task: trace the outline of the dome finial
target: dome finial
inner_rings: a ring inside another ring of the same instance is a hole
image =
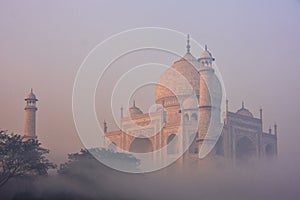
[[[205,43],[205,51],[207,51],[207,45]]]
[[[190,53],[190,36],[188,33],[187,38],[187,44],[186,49],[187,47],[187,53]]]
[[[135,100],[133,100],[133,107],[135,107]]]
[[[33,88],[31,88],[30,92],[33,93]]]
[[[104,133],[107,133],[107,124],[105,120],[105,118],[103,123],[104,127]]]
[[[242,107],[244,110],[244,101],[242,101]]]
[[[121,120],[123,117],[123,108],[124,110],[123,105],[121,105],[120,112],[121,116]]]

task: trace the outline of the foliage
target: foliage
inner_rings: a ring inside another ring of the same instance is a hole
[[[48,168],[49,169],[57,167],[44,156],[49,153],[49,150],[41,147],[41,143],[37,140],[32,140],[22,141],[22,136],[15,134],[9,134],[5,131],[0,130],[0,188],[11,179],[16,177],[20,177],[42,175],[47,175]]]
[[[103,164],[94,157],[95,156],[99,158],[106,163],[109,163],[113,165],[119,165],[121,164],[129,168],[137,168],[140,163],[138,159],[129,154],[114,152],[110,150],[95,148],[89,150],[83,149],[78,153],[68,154],[68,162],[61,164],[58,173],[62,175],[63,174],[78,174],[83,171],[95,172],[100,171],[104,172],[111,171],[115,171]]]

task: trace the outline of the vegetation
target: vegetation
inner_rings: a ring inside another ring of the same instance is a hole
[[[41,147],[41,143],[37,140],[32,140],[22,141],[22,136],[15,134],[8,134],[7,131],[0,131],[0,187],[4,186],[9,180],[18,177],[25,177],[44,176],[48,174],[47,171],[56,167],[55,164],[51,163],[45,156],[50,151]]]
[[[96,157],[102,161],[111,165],[109,166],[116,166],[121,165],[124,167],[137,169],[140,163],[138,159],[129,154],[114,152],[110,150],[95,148],[87,150],[88,149],[83,149],[78,153],[69,154],[68,157],[69,160],[65,163],[60,165],[60,167],[58,170],[58,174],[62,175],[66,175],[74,173],[78,170],[84,169],[88,171],[92,171],[94,172],[100,169],[103,171],[108,171],[108,170],[112,171],[112,169],[103,164],[94,157]]]
[[[115,165],[120,165],[130,168],[138,168],[139,164],[139,160],[129,154],[115,152],[104,149],[83,149],[79,152],[68,155],[68,161],[60,165],[56,175],[48,176],[48,169],[56,169],[56,165],[52,163],[45,157],[50,151],[42,147],[38,140],[30,140],[24,141],[22,136],[15,134],[9,134],[5,131],[0,131],[0,199],[11,199],[15,200],[22,199],[40,200],[57,199],[124,199],[121,194],[115,193],[113,185],[120,184],[126,184],[121,181],[127,182],[131,177],[127,173],[123,173],[112,169],[96,159],[94,156],[101,159],[105,163],[109,163]]]

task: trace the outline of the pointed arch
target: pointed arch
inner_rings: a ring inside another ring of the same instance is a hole
[[[275,149],[273,144],[267,144],[265,148],[265,153],[266,157],[270,157],[269,158],[275,155]]]
[[[167,145],[167,153],[169,154],[173,154],[178,153],[178,139],[176,134],[170,134],[167,140],[168,147]]]
[[[184,122],[188,122],[189,120],[189,116],[186,112],[186,114],[184,114]]]
[[[191,120],[196,121],[198,120],[198,117],[196,113],[193,113],[191,116]]]
[[[256,152],[256,148],[254,144],[248,137],[245,136],[243,137],[237,141],[236,146],[236,158],[240,160],[248,160],[252,157],[255,156]]]
[[[189,153],[194,154],[198,153],[198,147],[196,143],[196,141],[197,133],[192,133],[194,134],[190,134],[189,139],[189,145],[190,143],[189,149]]]
[[[140,138],[138,137],[136,138],[131,142],[129,150],[130,152],[139,153],[145,153],[152,152],[153,150],[153,146],[151,140],[148,138]]]

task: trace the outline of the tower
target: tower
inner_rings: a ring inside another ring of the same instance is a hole
[[[199,157],[202,158],[206,156],[210,152],[216,141],[222,125],[221,120],[221,110],[222,90],[221,85],[218,78],[215,73],[215,71],[212,66],[212,62],[215,60],[212,55],[208,50],[205,44],[205,50],[200,56],[198,60],[200,64],[199,75],[200,73],[200,86],[199,109],[199,114],[198,137],[197,141],[199,148]]]
[[[36,112],[37,110],[36,103],[38,100],[34,94],[32,88],[30,92],[28,95],[25,99],[26,103],[25,109],[25,117],[24,136],[24,140],[35,139],[37,138],[36,133]]]

